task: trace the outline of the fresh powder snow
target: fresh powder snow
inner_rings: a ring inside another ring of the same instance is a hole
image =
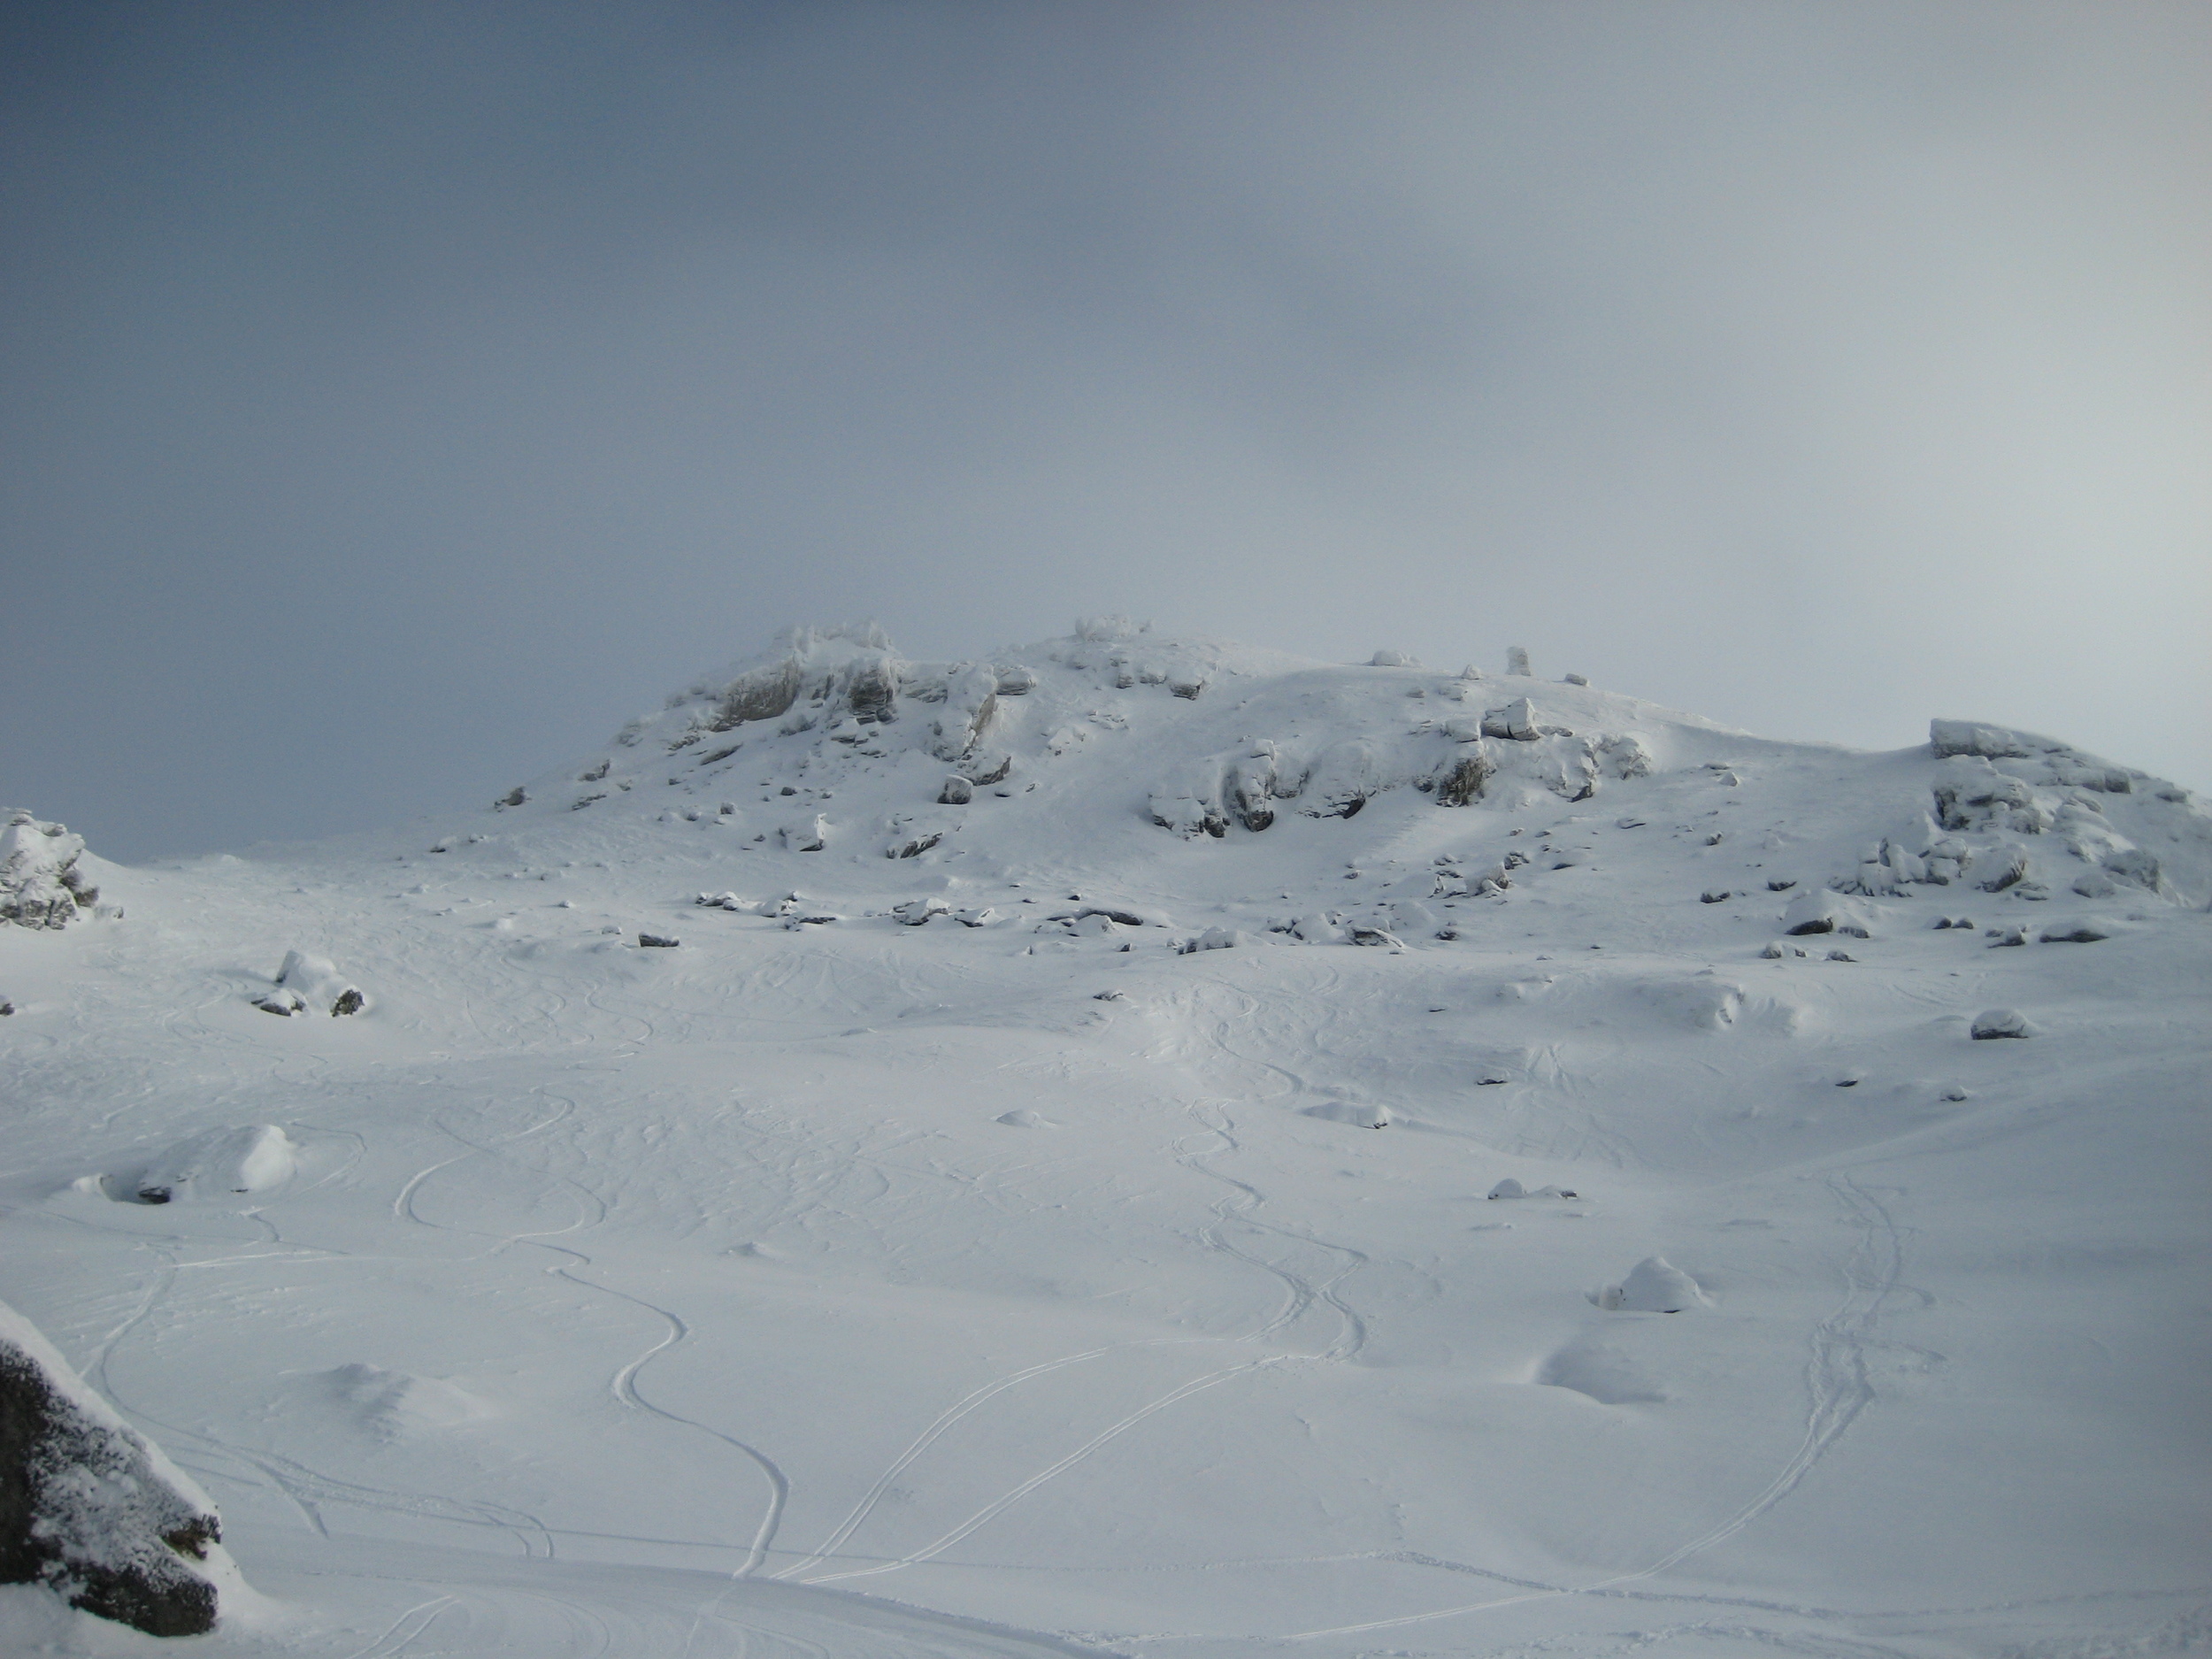
[[[2189,793],[2053,738],[1962,718],[1891,754],[1770,741],[1604,689],[1602,670],[1540,680],[1522,651],[1461,672],[1388,649],[1337,665],[1096,618],[1067,636],[948,663],[910,662],[874,626],[793,630],[546,776],[488,780],[481,808],[419,829],[126,869],[26,810],[9,821],[0,958],[8,1157],[0,1193],[0,1301],[219,1511],[230,1589],[196,1652],[228,1655],[1118,1655],[1182,1659],[1249,1655],[2154,1655],[2212,1642],[2203,1203],[2212,816]],[[139,1655],[155,1642],[31,1584],[0,1586],[0,1652]]]

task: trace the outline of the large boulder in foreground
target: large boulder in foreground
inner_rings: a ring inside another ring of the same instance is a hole
[[[0,826],[0,920],[35,928],[59,929],[92,907],[99,894],[77,866],[85,850],[83,840],[58,824],[42,822],[26,810],[7,811],[4,826]]]
[[[13,1309],[0,1303],[0,1583],[42,1583],[78,1609],[159,1637],[196,1635],[213,1628],[218,1614],[218,1580],[235,1581],[235,1571],[219,1548],[219,1518],[204,1493],[90,1389],[38,1331]]]

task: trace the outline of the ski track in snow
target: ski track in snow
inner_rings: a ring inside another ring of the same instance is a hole
[[[1864,1343],[1878,1320],[1883,1304],[1898,1286],[1903,1271],[1902,1235],[1886,1209],[1845,1173],[1830,1177],[1826,1185],[1860,1234],[1840,1269],[1847,1287],[1843,1302],[1812,1332],[1805,1379],[1809,1401],[1804,1440],[1763,1490],[1721,1524],[1687,1540],[1642,1569],[1585,1585],[1535,1588],[1521,1594],[1390,1618],[1290,1632],[1279,1639],[1296,1642],[1411,1626],[1550,1598],[1601,1594],[1655,1577],[1736,1535],[1791,1494],[1839,1440],[1874,1396],[1865,1364]]]

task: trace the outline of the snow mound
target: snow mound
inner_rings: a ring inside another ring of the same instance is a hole
[[[1530,1198],[1543,1199],[1574,1199],[1578,1195],[1577,1191],[1548,1184],[1534,1189],[1528,1188],[1517,1178],[1506,1177],[1496,1182],[1485,1196],[1491,1201]]]
[[[1745,987],[1704,972],[1678,978],[1647,979],[1636,986],[1640,996],[1661,1010],[1671,1022],[1705,1031],[1725,1031],[1736,1025],[1743,1014]]]
[[[1386,1108],[1379,1105],[1368,1105],[1344,1100],[1331,1100],[1302,1109],[1302,1115],[1325,1121],[1372,1129],[1385,1128],[1391,1121],[1391,1115]]]
[[[1600,1306],[1609,1310],[1673,1313],[1711,1305],[1694,1279],[1659,1256],[1650,1256],[1639,1263],[1620,1285],[1607,1287],[1596,1297]]]
[[[193,1199],[220,1202],[231,1196],[270,1190],[288,1181],[296,1171],[298,1148],[280,1127],[265,1125],[211,1131],[171,1147],[123,1188],[138,1202],[158,1204]]]
[[[1976,1041],[2025,1039],[2040,1034],[2039,1029],[2019,1010],[2007,1008],[1986,1010],[1973,1018],[1970,1029],[1971,1038]]]
[[[157,1636],[196,1635],[213,1628],[219,1610],[219,1586],[236,1574],[219,1548],[220,1520],[207,1496],[90,1389],[37,1330],[13,1309],[0,1303],[0,1583],[41,1583],[80,1609]]]
[[[1601,1342],[1583,1341],[1568,1345],[1548,1357],[1539,1369],[1535,1380],[1540,1385],[1566,1388],[1606,1405],[1664,1402],[1667,1393],[1629,1356],[1617,1348]]]
[[[27,810],[10,810],[4,828],[0,828],[0,920],[31,928],[58,930],[92,908],[99,894],[79,866],[85,851],[83,841],[60,824],[40,821]]]
[[[380,1440],[392,1442],[420,1432],[447,1430],[488,1414],[484,1402],[449,1383],[357,1362],[338,1367],[323,1375],[334,1399],[351,1415],[358,1427]]]

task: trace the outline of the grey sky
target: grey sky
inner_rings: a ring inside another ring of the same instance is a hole
[[[965,655],[1110,610],[1331,658],[1403,649],[1448,668],[1527,642],[1537,664],[1776,734],[1899,747],[1940,713],[2024,725],[2212,789],[2212,8],[2202,4],[12,4],[0,10],[1,801],[64,818],[123,859],[364,826],[470,803],[598,743],[626,717],[789,622],[874,616],[911,656]]]

